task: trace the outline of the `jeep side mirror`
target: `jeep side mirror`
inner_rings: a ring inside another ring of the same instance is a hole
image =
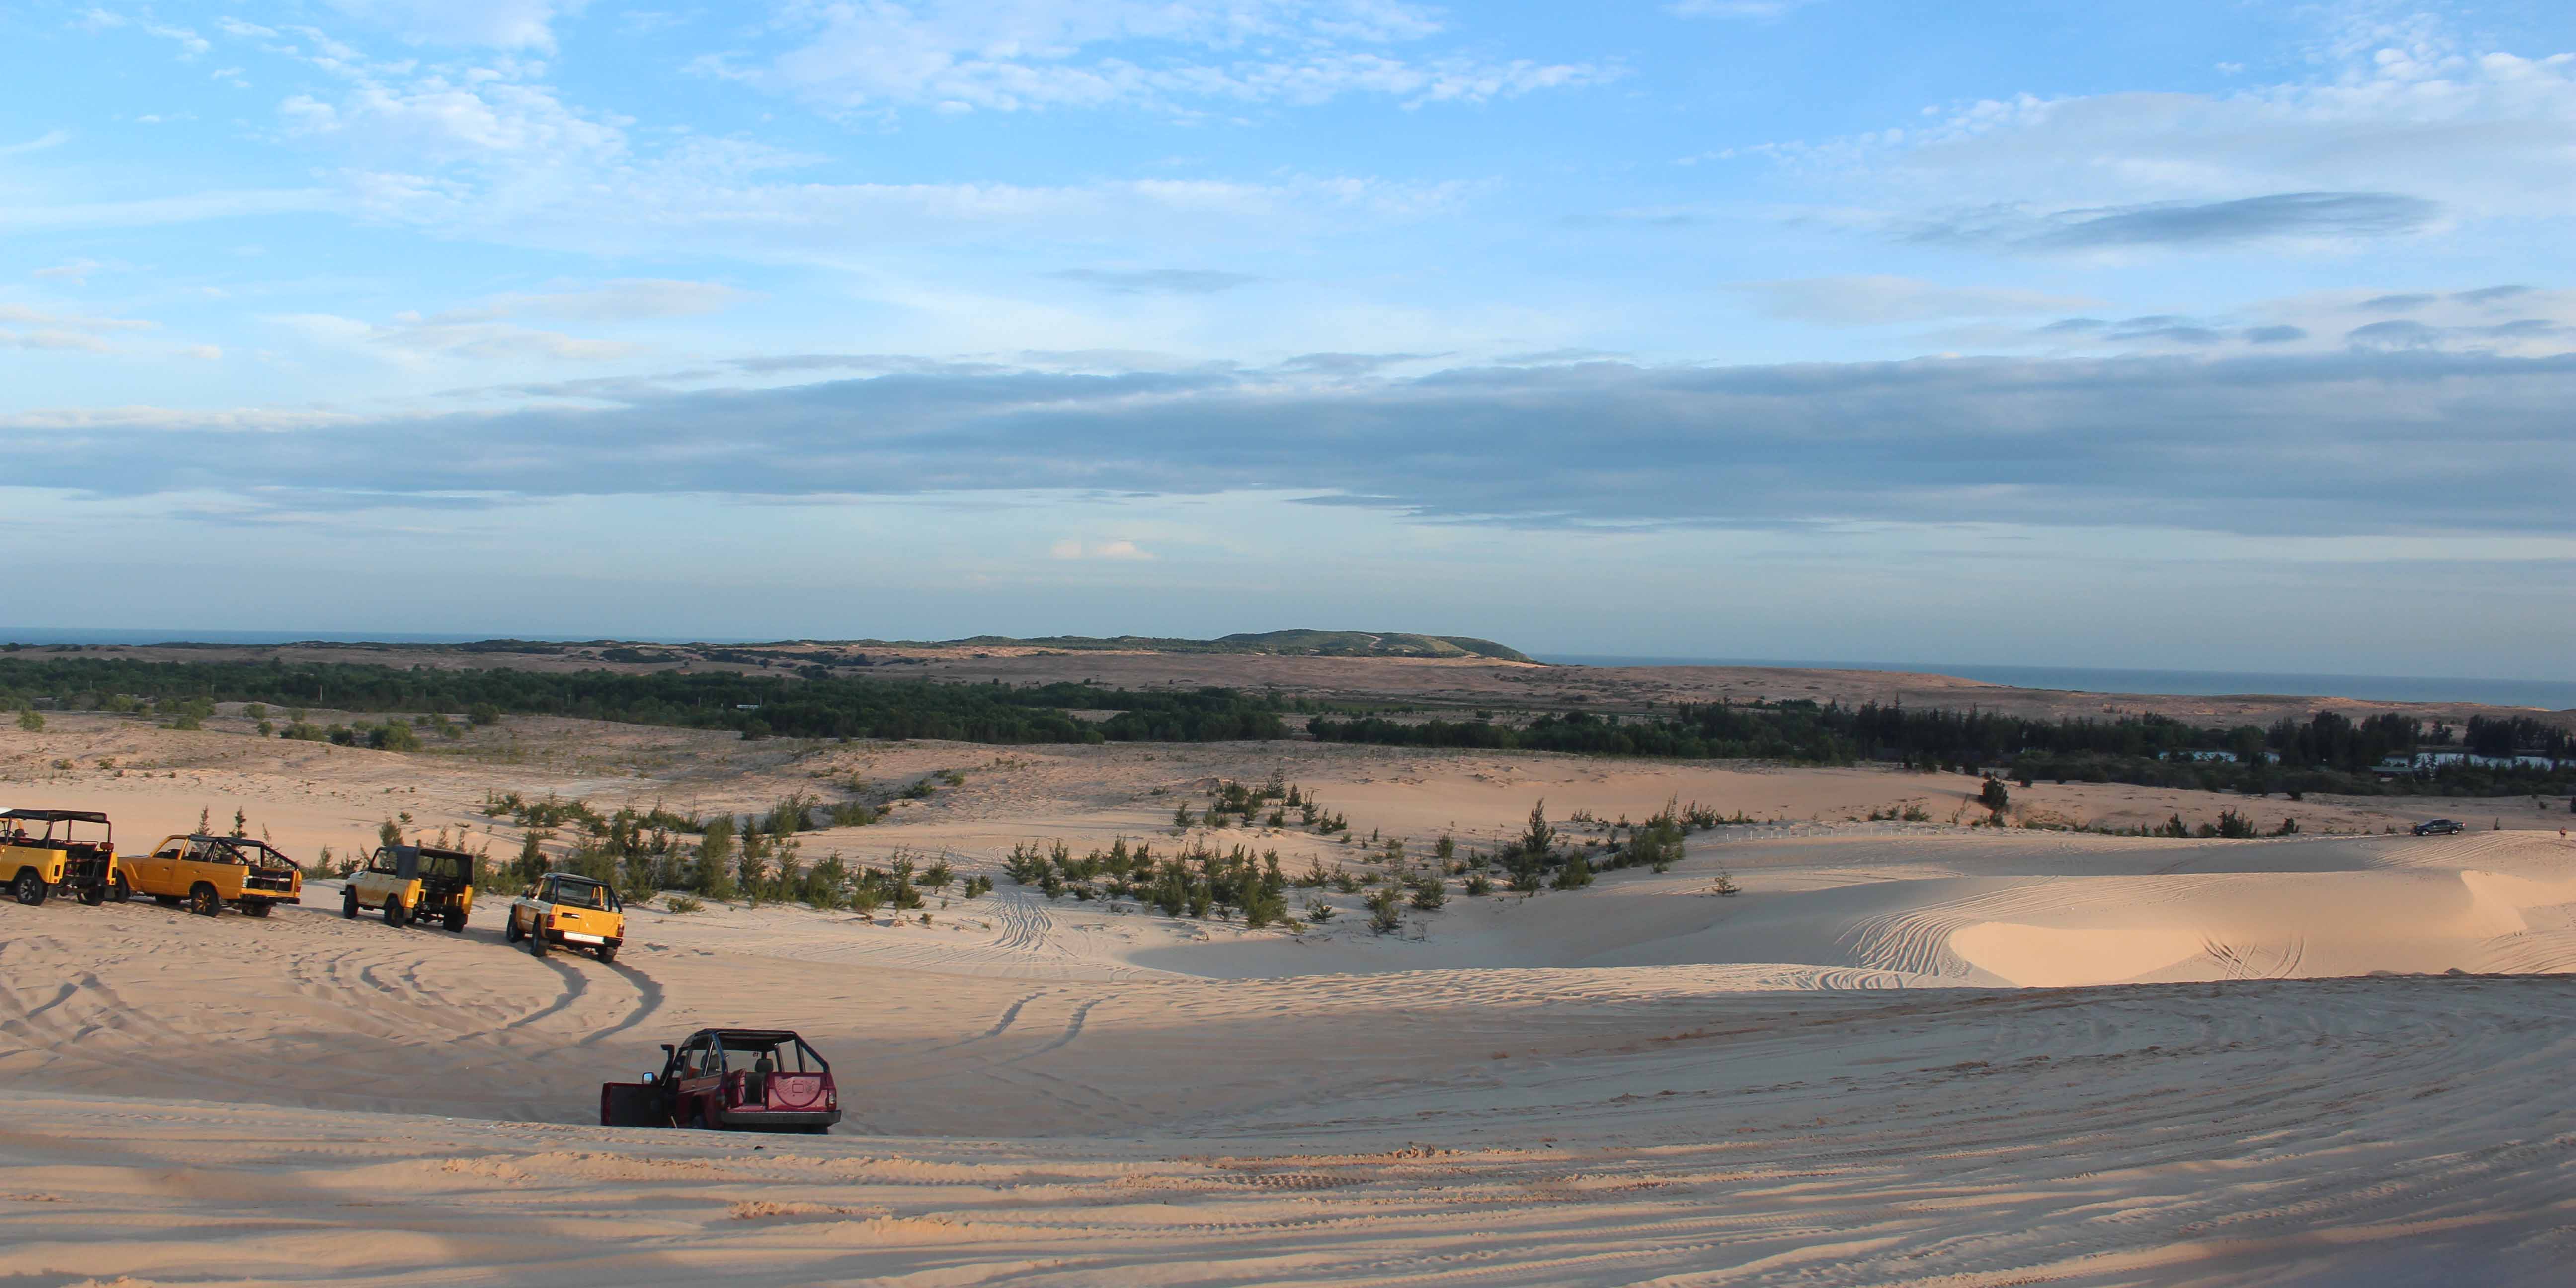
[[[657,1079],[657,1074],[651,1070],[644,1073],[642,1081],[646,1085],[652,1085],[656,1083]]]

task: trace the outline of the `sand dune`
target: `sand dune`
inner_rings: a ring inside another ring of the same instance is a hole
[[[332,753],[106,727],[68,731],[167,767],[119,778],[83,763],[35,785],[108,802],[131,840],[238,802],[297,846],[358,841],[395,796],[419,826],[464,824],[491,784],[748,807],[825,775],[890,779],[969,764],[968,782],[875,827],[809,834],[807,854],[941,851],[988,873],[1015,840],[1162,835],[1175,796],[1287,764],[1366,831],[1498,835],[1535,799],[1639,818],[1673,794],[1777,821],[1698,833],[1671,872],[1612,872],[1583,892],[1464,898],[1380,937],[1349,915],[1300,932],[1171,919],[1012,887],[901,919],[777,907],[642,912],[616,964],[507,949],[489,911],[462,935],[340,919],[331,881],[270,920],[204,919],[148,904],[0,906],[0,1079],[17,1111],[0,1135],[0,1280],[31,1283],[321,1282],[1105,1284],[1362,1283],[2546,1283],[2575,1257],[2576,848],[2547,830],[2213,842],[1843,820],[1932,785],[1924,776],[1250,748],[962,755],[956,747],[807,748],[592,738],[571,721],[516,763]],[[836,1060],[850,1114],[832,1138],[704,1136],[592,1127],[597,1083],[636,1075],[691,1027],[750,1022],[798,1027]],[[1212,838],[1363,869],[1357,844],[1255,828]],[[1722,867],[1744,893],[1708,893]]]

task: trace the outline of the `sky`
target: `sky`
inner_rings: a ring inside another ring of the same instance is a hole
[[[609,0],[311,0],[144,4],[22,1],[0,11],[0,622],[19,626],[740,638],[1219,633],[1301,626],[1484,635],[1535,652],[2566,678],[2576,607],[2576,5],[2214,1],[1653,0],[1436,6],[1397,0],[799,0],[648,7]]]

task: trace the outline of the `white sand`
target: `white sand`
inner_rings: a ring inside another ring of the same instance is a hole
[[[201,919],[153,906],[0,905],[0,1077],[15,1111],[0,1132],[0,1283],[809,1284],[1633,1283],[1964,1284],[2559,1283],[2576,1250],[2576,849],[2549,831],[2216,843],[1808,820],[1698,834],[1674,871],[1612,873],[1583,893],[1465,899],[1381,939],[1346,916],[1302,936],[1176,921],[1015,890],[933,911],[931,926],[780,907],[641,914],[617,964],[506,950],[489,912],[464,935],[340,920],[331,882],[271,920]],[[132,845],[238,798],[301,845],[358,841],[393,784],[423,822],[463,818],[488,780],[759,801],[816,772],[811,760],[713,764],[704,746],[652,774],[334,753],[295,768],[244,761],[172,779],[65,777],[48,790],[109,802]],[[1300,762],[1361,833],[1505,828],[1535,796],[1638,818],[1675,790],[1724,809],[1830,798],[1863,810],[1924,788],[1919,776],[1771,774],[1470,758],[1356,756]],[[1214,749],[1192,756],[1032,756],[886,826],[808,837],[806,855],[944,846],[981,871],[1015,838],[1145,835],[1177,798],[1150,788],[1261,768],[1273,752]],[[655,1044],[715,1022],[793,1025],[835,1059],[850,1117],[832,1138],[711,1136],[592,1127],[597,1084],[656,1064]],[[871,749],[878,771],[978,762],[957,748]],[[1357,848],[1244,833],[1289,863]],[[1705,894],[1721,864],[1746,893]]]

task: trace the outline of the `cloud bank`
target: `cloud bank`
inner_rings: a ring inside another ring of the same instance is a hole
[[[1647,367],[1615,362],[1451,369],[1417,377],[1324,380],[1224,368],[1091,374],[1004,367],[925,369],[777,388],[680,390],[611,381],[590,392],[619,406],[365,421],[300,419],[259,433],[219,432],[130,412],[113,422],[21,417],[0,440],[0,466],[137,494],[260,480],[286,506],[300,493],[520,496],[699,494],[820,497],[1018,490],[1197,495],[1235,489],[1310,490],[1320,502],[1382,506],[1425,519],[1550,527],[1798,526],[1872,521],[2177,526],[2242,533],[2565,532],[2576,529],[2563,409],[2576,403],[2576,357],[2509,358],[2392,347],[2290,356]]]

